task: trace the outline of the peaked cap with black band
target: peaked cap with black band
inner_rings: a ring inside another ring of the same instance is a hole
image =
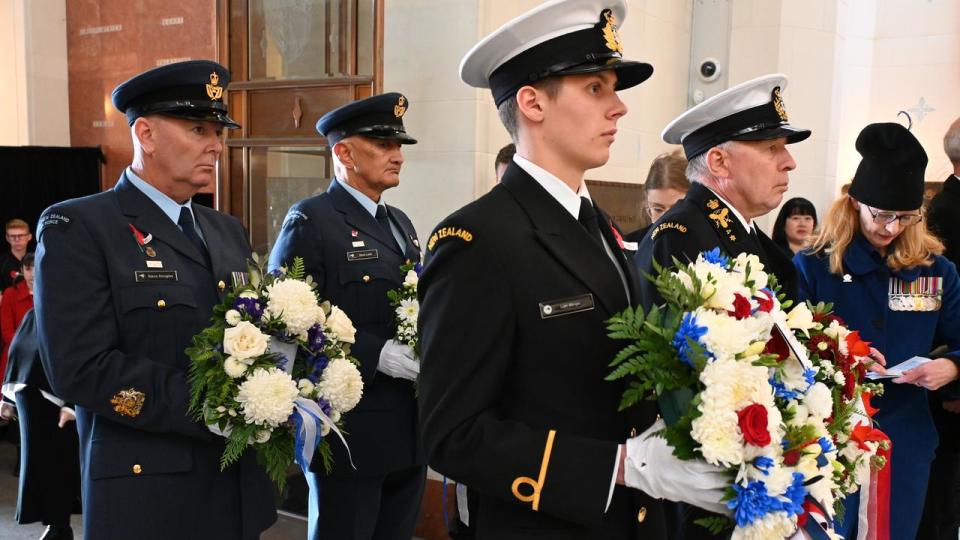
[[[346,104],[323,115],[316,124],[317,131],[326,138],[331,147],[344,138],[357,135],[381,139],[395,140],[401,144],[416,144],[417,140],[407,134],[403,122],[403,117],[410,105],[409,100],[400,93],[394,92],[373,96]]]
[[[744,141],[768,140],[785,137],[788,144],[799,142],[811,136],[810,130],[790,126],[782,95],[787,83],[786,75],[772,74],[759,77],[730,88],[706,100],[677,117],[662,132],[662,140],[672,144],[682,144],[686,157],[690,160],[704,153],[713,147],[731,140]]]
[[[927,154],[918,140],[907,128],[897,123],[876,123],[866,126],[856,138],[856,148],[862,157],[848,192],[850,196],[867,205],[880,210],[909,211],[920,209],[923,202],[925,168],[928,162]]]
[[[653,68],[650,64],[623,59],[623,49],[617,27],[626,17],[626,4],[624,0],[552,0],[508,22],[473,47],[464,57],[460,66],[460,78],[470,86],[491,89],[497,107],[510,98],[522,87],[552,76],[584,74],[608,70],[615,70],[618,78],[615,90],[622,90],[638,85],[651,76]]]
[[[215,122],[233,130],[241,126],[227,115],[227,107],[223,100],[225,90],[230,80],[230,71],[216,62],[205,60],[194,60],[174,63],[155,68],[135,76],[116,87],[112,93],[112,101],[115,107],[126,115],[131,126],[138,117],[155,114]]]

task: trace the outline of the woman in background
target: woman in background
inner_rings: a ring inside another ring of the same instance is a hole
[[[772,240],[791,257],[807,246],[807,241],[813,234],[818,224],[816,210],[812,202],[802,197],[796,197],[788,200],[781,208],[774,225]]]
[[[22,267],[22,273],[13,284],[4,291],[0,303],[0,330],[3,342],[2,358],[0,358],[0,373],[5,373],[9,346],[18,327],[27,312],[33,308],[34,262],[34,253],[26,253],[21,261]]]
[[[644,186],[645,200],[645,209],[650,219],[650,224],[624,236],[625,241],[640,243],[650,227],[656,221],[677,202],[685,197],[689,187],[689,181],[686,177],[687,162],[681,150],[678,149],[670,153],[664,153],[655,158],[650,167]]]
[[[960,357],[960,281],[955,266],[942,256],[943,244],[927,231],[921,212],[927,156],[918,140],[900,124],[870,124],[857,137],[856,148],[863,156],[849,191],[833,204],[811,249],[795,256],[799,277],[799,300],[832,302],[836,314],[882,354],[876,360],[883,365],[870,368],[880,374],[915,356],[927,357],[935,344],[947,343],[950,353],[907,371],[894,379],[883,379],[884,393],[872,401],[879,410],[874,419],[892,441],[890,501],[890,539],[915,539],[923,508],[930,466],[938,440],[927,401],[927,393],[957,380]],[[838,531],[845,538],[857,538],[859,493],[847,497],[845,519]]]

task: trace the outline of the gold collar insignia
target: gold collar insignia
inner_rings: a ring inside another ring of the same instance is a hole
[[[611,10],[608,9],[603,11],[602,16],[606,19],[606,23],[602,30],[602,34],[604,38],[606,47],[612,51],[622,54],[623,53],[623,49],[618,30],[616,17]]]
[[[728,228],[730,223],[729,210],[728,208],[723,208],[719,210],[708,215],[710,218],[717,222],[717,223],[721,228],[726,229]]]
[[[223,91],[223,87],[218,85],[219,81],[219,75],[215,72],[210,73],[210,83],[206,84],[206,91],[211,100],[216,101],[222,98]]]

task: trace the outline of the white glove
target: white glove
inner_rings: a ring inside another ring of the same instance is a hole
[[[405,379],[415,381],[419,374],[420,366],[411,347],[391,339],[386,341],[380,353],[379,361],[377,369],[383,373],[392,377]]]
[[[672,454],[672,449],[662,437],[651,435],[665,427],[663,420],[658,420],[642,434],[626,441],[627,454],[624,464],[624,483],[629,487],[638,489],[653,497],[688,503],[715,513],[730,515],[730,511],[721,500],[731,481],[720,469],[701,460],[680,460]]]

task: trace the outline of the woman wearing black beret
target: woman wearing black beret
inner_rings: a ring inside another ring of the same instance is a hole
[[[922,203],[927,156],[917,139],[898,123],[869,124],[857,138],[856,147],[862,158],[848,193],[833,204],[810,251],[799,254],[793,259],[799,270],[799,295],[801,300],[832,302],[836,314],[882,354],[873,370],[882,374],[914,356],[926,357],[935,344],[946,343],[951,352],[892,378],[883,380],[884,396],[875,397],[872,404],[880,409],[874,418],[892,441],[890,498],[889,511],[890,539],[915,539],[922,511],[931,462],[938,442],[927,400],[927,393],[957,380],[960,357],[960,282],[955,266],[941,255],[945,246],[927,231],[923,218]],[[837,529],[844,538],[856,538],[860,493],[847,498],[844,524]]]

